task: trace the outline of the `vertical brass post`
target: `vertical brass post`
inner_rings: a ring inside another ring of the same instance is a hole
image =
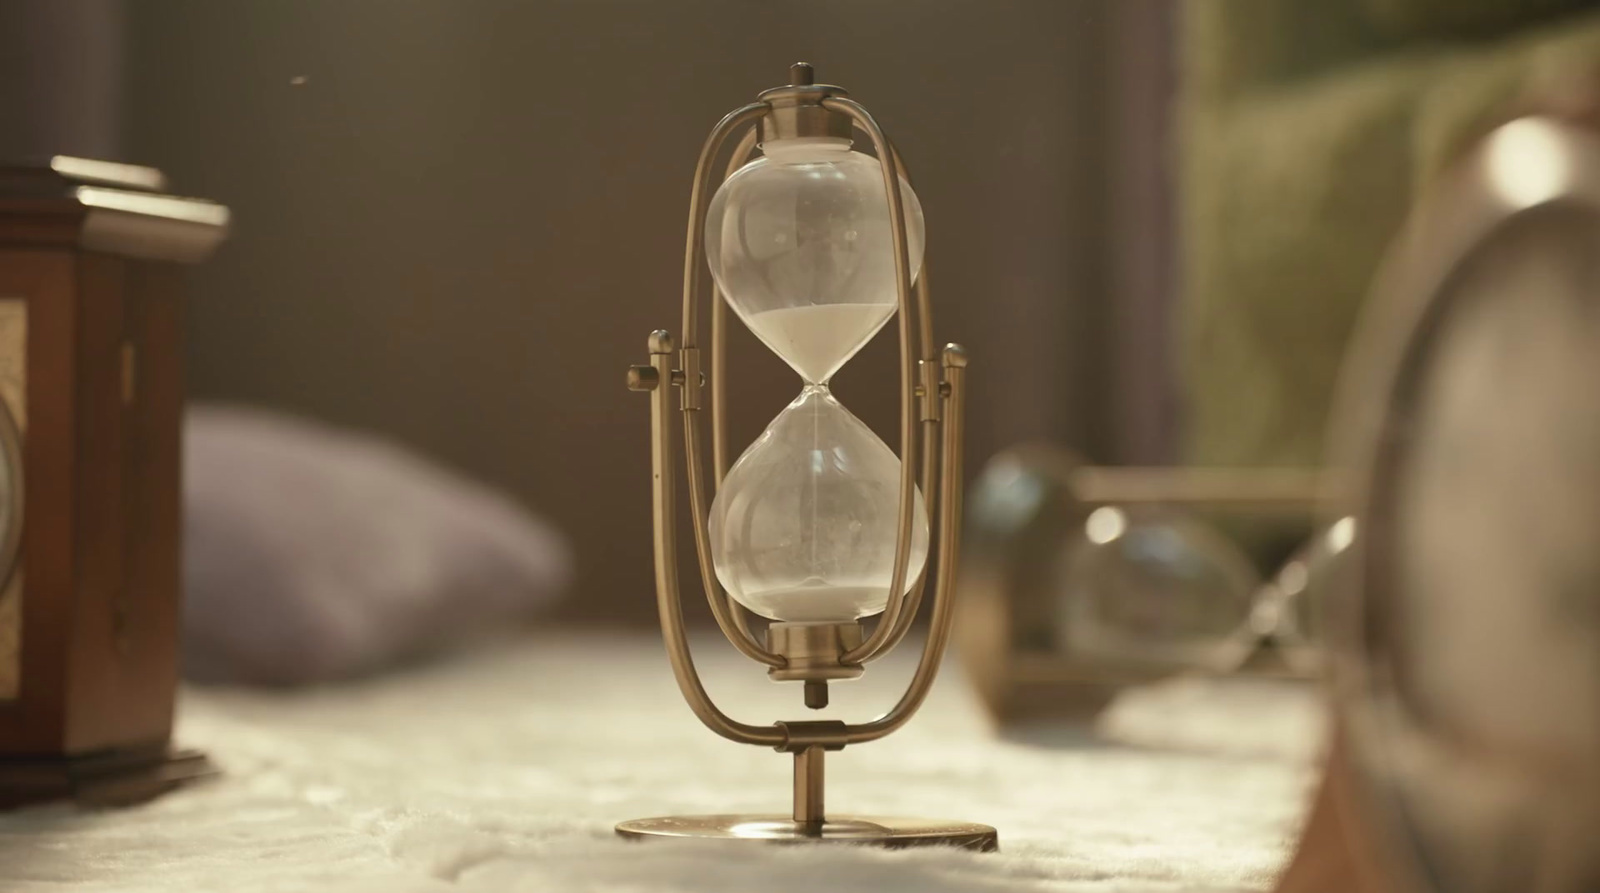
[[[824,748],[818,744],[794,752],[794,790],[793,819],[796,823],[820,828],[824,821]]]

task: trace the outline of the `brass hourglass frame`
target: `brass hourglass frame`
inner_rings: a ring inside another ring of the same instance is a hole
[[[960,527],[965,351],[953,343],[934,350],[926,264],[913,285],[901,181],[905,165],[871,114],[839,87],[815,84],[810,65],[791,66],[789,85],[762,92],[755,102],[729,113],[713,128],[700,153],[691,194],[685,256],[681,344],[663,329],[649,336],[650,363],[629,369],[629,388],[651,393],[652,495],[655,577],[660,620],[674,676],[693,713],[712,731],[735,742],[771,747],[794,756],[794,800],[792,816],[692,816],[633,820],[616,826],[624,837],[685,837],[871,843],[895,847],[938,844],[993,851],[998,843],[994,828],[969,823],[874,817],[827,817],[824,811],[824,753],[887,736],[908,722],[928,694],[950,637]],[[726,430],[726,303],[712,286],[710,368],[703,373],[699,343],[700,295],[705,289],[704,231],[718,156],[742,129],[722,176],[725,180],[751,159],[759,139],[867,135],[879,160],[888,201],[896,282],[901,375],[901,466],[894,570],[887,605],[870,636],[856,619],[840,623],[771,623],[764,643],[753,634],[743,608],[721,590],[712,563],[701,431],[702,390],[709,379],[714,479],[719,488],[729,467]],[[678,580],[673,433],[674,391],[683,417],[685,463],[698,562],[711,610],[722,632],[742,654],[766,666],[773,680],[803,682],[807,707],[826,707],[828,681],[860,677],[866,664],[890,651],[907,635],[928,585],[933,587],[932,620],[919,664],[905,693],[887,713],[863,724],[831,720],[783,721],[761,726],[733,719],[716,706],[701,684],[686,637]],[[905,584],[912,542],[919,455],[920,483],[928,512],[937,518],[936,556],[908,591]]]

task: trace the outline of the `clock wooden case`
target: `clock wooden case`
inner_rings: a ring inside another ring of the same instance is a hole
[[[164,177],[149,169],[59,156],[46,164],[0,168],[0,581],[0,807],[68,797],[99,803],[137,801],[205,770],[204,759],[169,747],[178,677],[181,583],[182,266],[206,258],[227,232],[228,210],[212,202],[164,195]]]

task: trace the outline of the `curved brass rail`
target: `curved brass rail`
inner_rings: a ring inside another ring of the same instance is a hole
[[[684,298],[681,348],[692,349],[697,347],[695,334],[698,330],[698,296],[705,264],[700,254],[703,242],[703,229],[710,198],[709,191],[712,165],[729,135],[741,126],[752,125],[771,109],[766,103],[757,102],[748,104],[725,115],[708,136],[696,165],[691,193],[683,280]]]
[[[927,254],[925,238],[924,259],[915,282],[915,290],[918,324],[919,372],[923,373],[919,379],[919,386],[930,393],[932,397],[925,397],[924,407],[937,407],[942,397],[931,390],[935,387],[932,324],[932,315]],[[940,413],[924,411],[922,428],[922,491],[925,509],[931,522],[938,510],[937,502],[939,495],[937,486],[938,458],[933,445],[938,444]],[[908,632],[918,613],[927,581],[926,567],[914,586],[904,597],[905,601],[898,618],[886,639],[874,653],[884,653],[895,648]],[[903,179],[914,186],[915,181],[897,148],[890,141],[889,146]]]
[[[938,442],[940,417],[938,412],[924,412],[920,442],[923,446],[921,455],[922,463],[921,485],[925,509],[931,522],[936,515],[939,495],[936,485],[939,459],[935,446]],[[916,618],[927,583],[926,565],[912,588],[904,597],[904,603],[888,635],[872,654],[885,653],[898,645],[909,631]],[[932,318],[928,263],[925,249],[923,262],[915,282],[919,351],[928,352],[932,343]],[[924,354],[919,361],[919,388],[926,390],[938,384],[929,373],[933,372],[935,361]],[[904,181],[914,186],[915,182],[896,147],[891,142],[889,146]],[[937,401],[943,399],[935,392],[931,399]],[[936,559],[930,551],[929,563]]]
[[[718,490],[730,466],[727,447],[726,414],[726,383],[722,373],[726,366],[726,329],[727,306],[719,286],[713,281],[712,293],[711,354],[710,374],[711,398],[711,411],[714,481]],[[744,135],[733,151],[722,179],[724,182],[748,162],[757,144],[757,130],[753,126]]]
[[[713,495],[719,491],[730,465],[727,446],[727,410],[726,377],[722,374],[727,367],[726,348],[727,304],[713,278],[712,296],[711,349],[710,367],[712,448],[713,454]],[[756,127],[749,128],[733,150],[723,177],[724,182],[747,163],[755,148],[758,134]],[[758,642],[751,630],[744,608],[724,593],[729,602],[730,617],[739,635]]]
[[[924,345],[923,350],[913,353],[913,331],[916,325],[912,300],[912,283],[903,197],[901,193],[898,157],[874,118],[859,103],[840,97],[831,97],[822,101],[824,108],[849,116],[857,128],[868,134],[877,153],[888,200],[899,312],[899,334],[901,361],[901,472],[895,556],[886,608],[870,636],[840,659],[845,663],[862,663],[878,657],[898,623],[906,601],[906,578],[910,554],[915,507],[917,432],[917,383],[920,368],[913,357],[930,358],[931,345]]]
[[[788,736],[779,726],[754,726],[732,719],[715,706],[698,677],[684,628],[677,574],[675,523],[676,518],[672,439],[674,363],[672,337],[660,329],[650,336],[649,345],[651,365],[643,370],[653,372],[648,381],[638,387],[651,390],[652,485],[652,506],[655,520],[653,544],[658,611],[669,660],[679,687],[694,714],[712,731],[737,742],[775,747],[783,745]]]
[[[941,484],[944,494],[938,525],[939,542],[933,612],[927,639],[915,673],[905,693],[888,713],[867,723],[847,725],[844,735],[845,743],[859,743],[885,737],[906,723],[926,698],[940,666],[949,639],[954,613],[954,592],[961,531],[963,443],[964,428],[966,353],[958,344],[948,344],[942,353],[944,426],[941,463]]]
[[[731,134],[739,128],[751,126],[770,110],[766,104],[757,102],[733,111],[716,124],[704,145],[696,168],[692,192],[685,255],[683,320],[685,327],[680,357],[683,376],[681,405],[684,415],[685,460],[696,551],[705,594],[717,624],[735,648],[747,657],[772,667],[785,667],[787,660],[756,641],[739,609],[720,589],[711,554],[708,526],[708,507],[698,420],[691,415],[700,408],[699,353],[695,346],[698,297],[705,265],[703,258],[704,227],[710,200],[713,163]],[[657,524],[673,525],[677,518],[657,519]]]

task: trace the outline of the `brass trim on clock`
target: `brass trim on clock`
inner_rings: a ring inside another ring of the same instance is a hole
[[[20,564],[21,534],[24,522],[25,497],[22,434],[9,405],[0,398],[0,461],[6,469],[9,486],[2,496],[6,504],[3,530],[0,530],[0,593],[4,593],[11,583]]]
[[[21,551],[25,499],[23,441],[27,412],[26,386],[28,341],[28,305],[25,299],[9,296],[0,300],[0,462],[8,484],[0,496],[0,570],[0,703],[12,701],[19,696],[21,685],[22,612]]]

